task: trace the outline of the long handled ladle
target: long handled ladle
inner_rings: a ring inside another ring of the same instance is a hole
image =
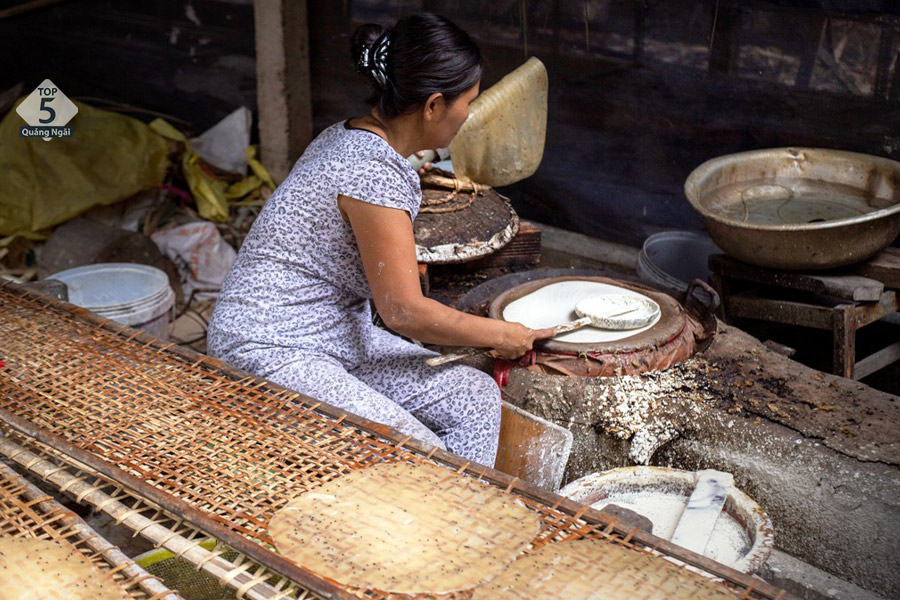
[[[590,325],[603,329],[609,328],[603,320],[621,316],[637,311],[641,306],[636,306],[611,314],[587,314],[576,306],[575,312],[580,318],[574,321],[554,326],[554,337]],[[470,347],[457,352],[429,358],[425,362],[430,366],[437,366],[454,362],[473,355],[489,352],[491,348]]]

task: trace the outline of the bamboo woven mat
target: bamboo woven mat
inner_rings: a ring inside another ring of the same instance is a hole
[[[292,578],[278,563],[265,527],[272,515],[292,498],[306,490],[355,469],[380,462],[431,460],[512,492],[542,518],[542,531],[533,541],[531,551],[551,542],[589,537],[633,547],[645,547],[676,558],[726,580],[739,598],[789,598],[784,592],[642,532],[624,530],[612,519],[499,473],[403,437],[393,431],[240,372],[216,360],[147,337],[61,301],[38,296],[11,283],[0,283],[0,382],[0,409],[7,419],[23,419],[16,428],[28,430],[41,441],[71,454],[84,452],[76,459],[99,458],[102,465],[111,465],[113,479],[136,477],[144,486],[137,493],[157,492],[174,506],[210,518],[217,531],[238,534],[239,540],[226,540],[229,545],[250,554],[254,543],[264,563]],[[313,577],[306,580],[311,590],[327,596],[333,585]],[[354,595],[375,598],[399,597],[370,591],[350,590]]]
[[[170,552],[173,560],[163,572],[169,577],[165,582],[188,598],[208,598],[211,591],[213,599],[237,598],[241,600],[324,600],[320,596],[276,573],[261,563],[221,543],[210,549],[206,544],[210,541],[210,535],[177,515],[166,510],[53,448],[20,433],[0,421],[0,455],[7,461],[77,502],[83,507],[107,516],[120,526],[119,533],[139,536],[156,547]],[[190,570],[203,571],[207,578],[199,580],[190,575]],[[219,592],[211,586],[214,581],[223,589]]]
[[[123,599],[144,600],[181,600],[180,596],[160,583],[157,579],[147,573],[94,531],[76,515],[55,501],[7,466],[0,464],[0,537],[10,536],[44,540],[78,551],[99,571],[106,573],[119,588]],[[0,589],[0,598],[4,593]]]

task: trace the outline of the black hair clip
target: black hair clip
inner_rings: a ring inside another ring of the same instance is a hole
[[[363,72],[369,74],[382,89],[386,89],[388,80],[387,75],[387,53],[390,46],[390,34],[386,32],[379,36],[371,46],[364,46],[360,55],[358,63],[358,69]]]

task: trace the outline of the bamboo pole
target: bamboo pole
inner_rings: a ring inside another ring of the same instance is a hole
[[[35,503],[38,508],[48,514],[56,513],[65,515],[63,519],[67,526],[77,532],[78,537],[89,547],[130,580],[134,582],[155,600],[183,600],[182,597],[167,587],[156,577],[148,573],[134,562],[117,547],[100,535],[79,517],[41,490],[37,488],[8,466],[0,462],[0,474],[3,478],[11,481],[22,488],[24,497]]]
[[[154,508],[148,505],[140,509],[130,508],[94,486],[12,441],[7,437],[0,434],[0,453],[65,492],[75,496],[79,504],[87,504],[115,519],[117,523],[125,526],[160,547],[164,548],[236,590],[241,590],[243,595],[239,597],[251,600],[283,600],[294,597],[296,590],[277,590],[265,582],[272,575],[266,572],[261,576],[254,576],[246,572],[247,566],[238,566],[199,546],[200,540],[191,540],[140,513]]]

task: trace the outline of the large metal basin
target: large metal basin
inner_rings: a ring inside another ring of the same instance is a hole
[[[827,269],[860,262],[873,256],[889,245],[900,234],[900,163],[888,159],[850,152],[804,148],[781,148],[745,152],[718,157],[701,165],[692,172],[685,182],[685,194],[692,205],[703,217],[711,237],[724,251],[740,260],[764,267],[782,269]]]

